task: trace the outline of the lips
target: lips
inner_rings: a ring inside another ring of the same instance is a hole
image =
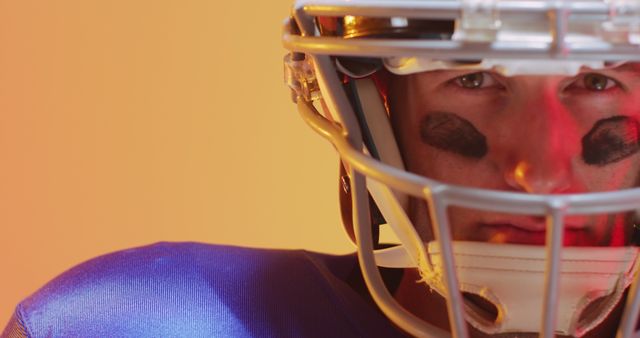
[[[495,243],[525,244],[532,245],[545,245],[546,237],[546,227],[544,223],[526,222],[493,222],[491,223],[481,223],[477,224],[476,229],[477,240]],[[597,242],[592,238],[587,228],[574,225],[565,225],[563,243],[566,246],[596,246]]]

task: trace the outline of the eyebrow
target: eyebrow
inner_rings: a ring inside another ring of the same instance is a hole
[[[632,73],[636,73],[640,74],[640,63],[638,62],[627,62],[619,66],[609,69],[609,70],[620,73],[628,73],[628,72]]]

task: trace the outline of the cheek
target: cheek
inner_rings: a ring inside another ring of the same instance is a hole
[[[469,121],[456,114],[432,110],[425,114],[415,114],[409,119],[406,115],[402,119],[396,118],[393,122],[407,170],[417,174],[445,182],[459,185],[491,188],[487,184],[494,181],[487,176],[494,173],[486,168],[485,158],[489,152],[487,137],[482,133]]]
[[[420,138],[423,143],[432,146],[441,150],[473,159],[479,159],[483,157],[487,154],[488,148],[486,138],[483,134],[479,132],[471,122],[453,113],[441,112],[427,114],[420,123]]]
[[[586,191],[594,192],[605,191],[613,191],[633,187],[638,185],[638,175],[640,168],[639,158],[634,157],[602,167],[582,164],[577,164],[576,169],[576,175],[580,176],[580,181],[584,182]]]
[[[592,128],[582,139],[582,157],[584,162],[589,165],[602,167],[622,160],[636,153],[640,148],[638,141],[640,129],[640,125],[637,120],[626,116],[615,116],[597,121]]]

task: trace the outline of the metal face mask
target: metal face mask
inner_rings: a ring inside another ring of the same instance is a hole
[[[283,43],[291,52],[285,59],[285,77],[303,119],[337,148],[347,172],[359,261],[368,287],[379,308],[398,326],[415,337],[469,337],[467,323],[486,334],[535,333],[547,338],[558,334],[582,337],[603,321],[620,302],[626,302],[617,335],[621,337],[633,337],[640,312],[640,294],[637,290],[638,251],[635,246],[603,247],[563,247],[574,217],[601,214],[634,214],[640,207],[640,187],[613,191],[545,193],[512,191],[450,183],[446,176],[437,179],[412,172],[409,158],[403,158],[390,121],[386,88],[377,74],[384,72],[402,76],[456,70],[465,75],[463,86],[474,86],[483,80],[478,74],[494,74],[510,81],[522,76],[579,77],[590,86],[606,88],[607,83],[591,75],[590,70],[607,71],[640,61],[640,1],[496,1],[308,0],[296,2],[291,19],[285,23]],[[460,207],[490,214],[524,215],[544,219],[540,245],[497,244],[487,240],[460,240],[452,234]],[[640,123],[623,113],[600,119],[582,136],[580,162],[597,169],[625,159],[639,151]],[[378,266],[416,269],[426,284],[446,299],[450,330],[445,331],[404,308],[384,286]],[[474,159],[490,153],[494,139],[473,123],[440,110],[419,123],[428,132],[420,136],[427,145]],[[375,245],[371,216],[377,210],[398,241],[397,245],[383,250]],[[432,236],[425,236],[409,211],[414,203],[424,203]],[[489,318],[463,295],[479,296],[496,308],[496,317]],[[529,169],[525,162],[515,166],[513,180],[518,181]],[[440,133],[445,126],[458,133]],[[468,138],[453,137],[463,130]],[[424,163],[425,168],[436,167],[436,163]]]

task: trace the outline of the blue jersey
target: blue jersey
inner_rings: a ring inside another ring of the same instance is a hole
[[[64,273],[18,305],[15,313],[1,337],[323,337],[404,337],[403,333],[383,315],[372,301],[365,289],[355,255],[334,256],[303,251],[255,249],[193,243],[161,243],[113,253],[86,262]],[[396,271],[387,271],[396,282],[401,275]]]

